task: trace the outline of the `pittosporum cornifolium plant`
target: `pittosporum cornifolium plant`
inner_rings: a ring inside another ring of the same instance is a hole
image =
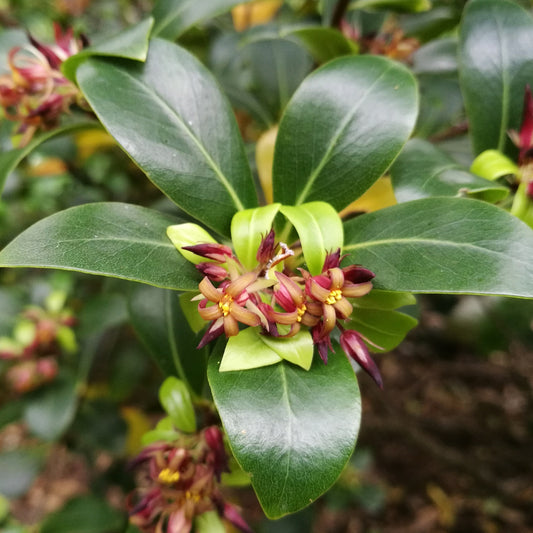
[[[419,180],[428,179],[423,167],[410,184],[418,196],[391,207],[345,220],[337,214],[366,192],[392,166],[393,185],[413,174],[408,155],[426,153],[421,161],[431,166],[438,156],[421,141],[413,141],[401,152],[415,128],[419,101],[416,80],[407,67],[384,57],[347,55],[327,62],[308,76],[297,88],[281,115],[272,168],[272,202],[262,206],[251,173],[244,145],[232,111],[212,74],[184,48],[163,39],[177,37],[157,20],[149,43],[150,20],[129,34],[144,37],[135,54],[89,51],[69,59],[63,69],[76,84],[100,123],[176,207],[174,215],[138,205],[108,202],[80,205],[55,214],[26,229],[0,252],[0,266],[58,268],[131,280],[130,320],[166,374],[177,374],[194,401],[202,397],[206,372],[214,403],[235,460],[250,479],[267,517],[277,518],[308,506],[334,483],[354,450],[361,417],[359,389],[352,362],[361,365],[381,387],[381,378],[370,353],[393,349],[417,321],[397,309],[414,304],[413,293],[481,294],[533,297],[533,266],[526,259],[533,251],[532,229],[500,207],[460,194],[445,182],[445,195],[420,194]],[[168,488],[184,479],[192,482],[208,461],[202,454],[189,461],[187,444],[177,439],[146,451],[141,462],[155,463],[150,483],[160,491],[155,499],[142,495],[131,516],[141,525],[183,521],[185,531],[196,513],[212,512],[235,523],[221,505],[216,484],[210,484],[202,505],[187,496],[188,486],[175,487],[187,507],[173,507],[166,497]],[[190,477],[174,475],[183,458],[195,468]],[[477,83],[464,74],[465,94]],[[492,0],[472,2],[471,10],[481,9]],[[196,435],[196,426],[188,425],[183,432]],[[157,500],[153,516],[144,512]],[[204,434],[190,439],[200,446]]]

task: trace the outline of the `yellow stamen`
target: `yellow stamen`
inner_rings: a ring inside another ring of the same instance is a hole
[[[172,472],[169,468],[165,468],[160,472],[158,476],[158,480],[163,483],[170,485],[179,481],[180,477],[180,473],[178,472]]]
[[[185,493],[187,499],[191,500],[191,499],[196,503],[200,500],[200,496],[198,494],[192,493],[190,492],[192,491],[186,491],[186,495]]]
[[[331,291],[328,297],[326,298],[325,303],[332,305],[341,300],[343,296],[342,297],[342,292],[340,289],[336,289]]]
[[[302,317],[305,313],[307,309],[306,305],[304,304],[303,304],[297,308],[297,322],[301,322],[302,318]]]
[[[218,306],[222,313],[225,318],[230,312],[230,307],[233,300],[233,298],[229,295],[225,294],[222,298],[218,303]]]

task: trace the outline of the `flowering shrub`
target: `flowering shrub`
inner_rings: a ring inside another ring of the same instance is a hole
[[[334,484],[354,451],[362,415],[357,372],[361,366],[381,388],[387,387],[371,355],[394,349],[417,323],[412,312],[416,294],[469,294],[533,298],[533,284],[530,176],[531,120],[530,75],[533,21],[529,13],[509,0],[477,0],[466,5],[459,26],[460,40],[431,39],[432,26],[412,38],[399,22],[365,28],[365,17],[351,17],[359,2],[323,2],[310,19],[293,2],[273,3],[267,15],[280,17],[270,25],[254,27],[252,12],[233,11],[238,31],[204,36],[209,43],[201,62],[186,46],[188,29],[234,7],[237,2],[159,1],[150,16],[102,44],[89,48],[56,30],[56,45],[46,46],[31,38],[32,47],[8,51],[9,74],[0,77],[0,101],[6,118],[17,122],[24,147],[0,155],[0,185],[29,151],[51,137],[79,128],[104,128],[167,201],[153,204],[142,192],[129,201],[78,201],[24,229],[0,251],[0,266],[61,269],[123,280],[117,314],[131,325],[166,377],[159,396],[168,415],[143,437],[144,449],[133,464],[143,473],[129,499],[130,522],[143,531],[172,533],[220,527],[225,519],[244,532],[250,529],[220,488],[229,464],[252,484],[265,514],[273,520],[307,507]],[[0,357],[26,365],[9,369],[9,379],[20,392],[41,385],[57,372],[47,353],[33,351],[59,343],[70,319],[35,309],[25,316],[33,327],[29,340],[1,339]],[[432,141],[464,133],[463,106],[476,159],[470,171]],[[247,144],[268,133],[271,154],[257,154],[257,169],[251,167]],[[375,8],[429,9],[429,2],[375,2]],[[76,117],[75,104],[94,113],[71,126],[58,124],[65,111]],[[496,179],[516,174],[520,182],[511,206],[508,187]],[[514,52],[486,57],[487,40],[497,32],[499,49]],[[116,326],[115,320],[103,311],[90,325]],[[84,385],[91,357],[82,358],[79,382]],[[442,68],[455,74],[449,85],[438,82]],[[438,93],[445,111],[435,119],[434,93]],[[385,197],[356,203],[377,190],[388,192]],[[67,394],[94,390],[71,384]],[[86,343],[96,342],[89,326]]]

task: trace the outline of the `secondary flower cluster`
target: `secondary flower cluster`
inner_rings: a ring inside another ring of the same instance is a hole
[[[8,363],[5,379],[10,389],[18,393],[26,393],[54,380],[58,372],[58,357],[62,351],[73,352],[76,348],[76,343],[72,327],[76,320],[69,310],[64,309],[58,312],[53,312],[33,305],[21,314],[17,323],[12,337],[0,337],[0,359]]]
[[[228,337],[239,334],[239,323],[253,327],[261,327],[264,334],[277,337],[290,337],[296,335],[303,326],[310,329],[313,341],[323,362],[327,363],[329,350],[333,351],[330,336],[336,326],[340,331],[340,344],[345,353],[357,362],[382,387],[381,377],[364,341],[371,342],[356,331],[345,329],[341,323],[352,315],[353,307],[350,299],[364,296],[370,292],[374,275],[370,270],[358,265],[340,266],[341,259],[340,250],[327,254],[321,273],[314,276],[301,267],[296,274],[288,269],[285,260],[294,254],[284,243],[276,243],[274,232],[270,231],[261,241],[257,254],[257,267],[251,271],[246,271],[228,246],[212,243],[187,246],[182,248],[211,261],[195,265],[205,275],[199,285],[201,294],[194,299],[199,300],[198,311],[201,317],[211,322],[198,347],[202,347],[224,333]],[[280,263],[284,265],[283,272],[276,268]]]
[[[194,518],[208,511],[216,511],[220,517],[230,522],[242,532],[251,533],[250,529],[233,505],[225,502],[218,486],[222,472],[227,471],[227,458],[221,432],[217,426],[211,426],[194,435],[184,435],[180,441],[173,444],[162,442],[155,443],[145,448],[133,462],[132,467],[144,466],[143,476],[139,483],[140,487],[129,496],[130,522],[140,528],[143,532],[172,533],[189,533],[193,526]]]
[[[8,63],[11,73],[0,76],[0,102],[5,118],[20,123],[17,133],[22,135],[20,146],[26,145],[37,130],[47,130],[57,127],[60,116],[68,111],[74,103],[84,105],[80,92],[74,84],[64,77],[60,70],[61,63],[69,57],[79,52],[87,43],[84,37],[78,40],[73,37],[72,28],[63,33],[60,27],[55,24],[55,44],[51,45],[42,44],[29,35],[30,44],[23,47],[18,46],[11,49],[8,55]]]

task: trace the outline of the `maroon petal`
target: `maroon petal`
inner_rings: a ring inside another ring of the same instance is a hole
[[[340,248],[338,248],[337,251],[333,252],[327,254],[322,271],[322,272],[326,272],[329,269],[339,267],[340,263]]]
[[[520,162],[521,164],[526,153],[532,145],[533,137],[533,99],[529,83],[525,89],[523,109],[522,123],[519,135],[520,149]]]
[[[258,263],[265,265],[271,260],[274,254],[275,244],[275,235],[272,229],[261,241],[256,256]]]
[[[200,244],[182,247],[182,249],[189,251],[199,256],[214,260],[222,263],[227,261],[227,258],[233,256],[232,250],[227,246],[216,243],[208,243],[204,244]]]
[[[197,349],[200,349],[207,345],[207,344],[221,335],[224,331],[224,319],[218,319],[212,322],[205,333],[197,347]]]

